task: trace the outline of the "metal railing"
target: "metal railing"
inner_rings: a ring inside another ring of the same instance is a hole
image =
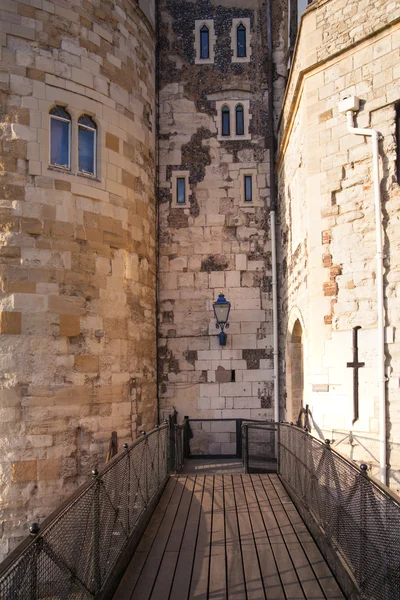
[[[112,597],[113,579],[124,567],[121,557],[135,538],[136,533],[140,536],[157,500],[168,478],[168,425],[165,424],[142,436],[118,455],[99,474],[94,468],[92,480],[83,486],[40,526],[31,526],[31,537],[26,539],[0,566],[0,598],[6,600],[70,599],[81,600]]]
[[[279,474],[288,492],[320,546],[349,598],[361,598],[367,600],[398,600],[400,596],[400,499],[378,481],[368,475],[365,465],[358,465],[331,448],[330,444],[322,442],[299,428],[285,424],[279,424]],[[333,559],[328,555],[334,551]]]

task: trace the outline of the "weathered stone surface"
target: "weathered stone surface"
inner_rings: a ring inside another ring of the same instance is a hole
[[[252,348],[264,348],[272,342],[265,334],[271,319],[271,296],[265,285],[269,270],[270,242],[268,215],[270,192],[267,178],[269,153],[264,141],[268,134],[266,48],[262,40],[266,15],[253,4],[228,0],[222,5],[212,2],[170,2],[163,0],[159,3],[160,25],[160,183],[159,196],[160,218],[160,282],[159,341],[160,402],[161,413],[169,412],[174,405],[180,415],[224,418],[232,408],[234,396],[243,396],[243,386],[251,395],[251,384],[247,388],[242,382],[246,364],[242,354]],[[220,348],[211,303],[216,300],[220,289],[232,303],[226,347]],[[233,62],[231,36],[233,19],[244,19],[248,27],[250,50],[244,62]],[[211,46],[216,35],[215,50],[205,62],[199,59],[194,39],[199,23],[204,18],[210,26]],[[189,174],[190,193],[186,205],[177,207],[173,188],[180,172]],[[235,133],[234,110],[239,103],[248,111],[249,126],[242,138]],[[232,110],[232,130],[226,139],[220,135],[220,111],[225,102]],[[253,201],[246,204],[243,190],[245,173],[253,178]],[[280,18],[278,9],[274,43],[280,45]],[[212,440],[206,443],[223,452],[223,441]],[[188,363],[187,354],[199,349],[195,363]],[[261,408],[262,399],[257,397],[253,408]],[[242,416],[250,416],[243,409]]]
[[[360,97],[362,108],[355,117],[356,127],[373,127],[383,135],[380,144],[380,181],[385,262],[384,270],[385,322],[392,327],[399,327],[398,288],[387,283],[396,277],[400,260],[398,237],[398,149],[393,142],[396,129],[395,103],[399,100],[397,68],[400,33],[400,6],[382,0],[364,2],[362,19],[358,0],[329,0],[312,2],[303,16],[280,121],[278,166],[280,229],[281,348],[285,350],[285,371],[281,375],[281,387],[287,398],[287,420],[296,420],[300,401],[311,408],[315,423],[339,439],[350,431],[361,432],[362,441],[356,452],[351,448],[352,455],[369,463],[372,454],[361,451],[361,445],[370,450],[370,439],[378,433],[379,406],[378,395],[376,242],[372,170],[372,151],[370,139],[347,132],[346,117],[338,112],[338,101],[352,95]],[[386,373],[391,372],[387,392],[388,441],[393,449],[400,439],[398,375],[400,348],[398,340],[390,338],[386,346]],[[353,378],[347,363],[352,360],[352,328],[359,325],[359,358],[372,368],[360,369],[360,419],[353,425]],[[398,491],[399,454],[395,452],[390,458],[392,483]],[[322,384],[329,386],[325,394],[318,393]],[[375,464],[380,460],[378,450],[371,461]]]
[[[0,512],[8,524],[5,544],[11,550],[26,531],[24,524],[49,514],[88,474],[92,464],[103,465],[111,432],[117,429],[121,443],[135,439],[138,427],[151,428],[156,422],[156,359],[155,294],[156,287],[155,156],[155,60],[154,3],[138,3],[126,0],[77,3],[73,0],[33,2],[18,0],[2,3],[0,45],[1,182],[0,187],[0,265],[1,269],[0,352],[2,387],[0,399],[9,427],[2,435],[0,469],[9,476],[0,478]],[[49,112],[56,103],[65,106],[71,117],[71,170],[49,167]],[[78,118],[85,113],[93,117],[98,129],[97,174],[95,178],[78,173]],[[130,148],[130,154],[119,155],[123,148]],[[33,497],[31,487],[39,481]],[[124,326],[115,327],[118,318]]]

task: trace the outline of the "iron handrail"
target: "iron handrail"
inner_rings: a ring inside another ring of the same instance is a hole
[[[279,426],[287,426],[303,435],[308,436],[316,443],[323,447],[327,448],[333,454],[337,456],[340,460],[344,462],[353,470],[355,474],[361,474],[369,480],[381,493],[389,498],[400,507],[400,496],[374,476],[364,467],[361,470],[359,462],[351,458],[341,451],[334,447],[329,439],[323,441],[311,432],[307,431],[296,425],[287,423],[280,423]]]
[[[165,424],[143,435],[117,455],[98,473],[95,468],[92,472],[93,478],[81,486],[39,526],[31,526],[31,534],[0,564],[0,598],[34,600],[47,597],[62,598],[72,595],[78,599],[100,598],[103,587],[108,585],[115,564],[134,533],[139,527],[144,514],[164,485],[168,475],[167,447],[169,426]]]
[[[397,600],[400,596],[400,498],[388,488],[367,473],[367,465],[360,465],[330,446],[329,439],[324,442],[292,424],[281,423],[279,427],[279,476],[303,518],[319,544],[348,597],[369,600]]]

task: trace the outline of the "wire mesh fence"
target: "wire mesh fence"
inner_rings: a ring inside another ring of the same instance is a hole
[[[280,424],[279,463],[279,473],[292,497],[296,497],[312,521],[317,525],[329,543],[347,564],[356,582],[360,598],[371,600],[398,600],[400,596],[400,502],[391,492],[350,461],[325,444],[299,429],[285,424]]]
[[[93,479],[81,489],[57,511],[46,520],[40,530],[22,543],[0,567],[0,600],[36,600],[41,599],[84,600],[97,597],[110,576],[126,544],[140,522],[142,516],[165,482],[168,472],[168,425],[164,425],[144,435],[114,458],[100,474],[93,470]]]

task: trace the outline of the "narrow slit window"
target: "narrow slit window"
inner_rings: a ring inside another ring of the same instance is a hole
[[[200,58],[203,59],[209,59],[209,30],[208,28],[205,24],[200,30]]]
[[[250,175],[245,175],[244,178],[244,183],[245,201],[248,202],[252,202],[253,200],[253,193],[252,176]]]
[[[70,169],[71,163],[71,117],[67,111],[61,106],[57,106],[50,110],[50,165],[53,166],[66,169]]]
[[[79,118],[78,125],[78,172],[85,175],[96,176],[96,149],[97,127],[92,118],[87,115],[84,115]]]
[[[176,202],[179,204],[185,204],[186,202],[186,182],[185,178],[178,177],[176,181],[177,181],[177,191]]]
[[[230,110],[228,106],[224,106],[222,109],[222,135],[225,136],[230,136]]]
[[[236,108],[236,135],[244,135],[244,110],[242,105],[238,105]]]
[[[397,182],[400,186],[400,103],[396,105],[396,162],[397,178]]]
[[[241,22],[237,28],[237,57],[241,58],[245,58],[246,56],[246,28]]]

